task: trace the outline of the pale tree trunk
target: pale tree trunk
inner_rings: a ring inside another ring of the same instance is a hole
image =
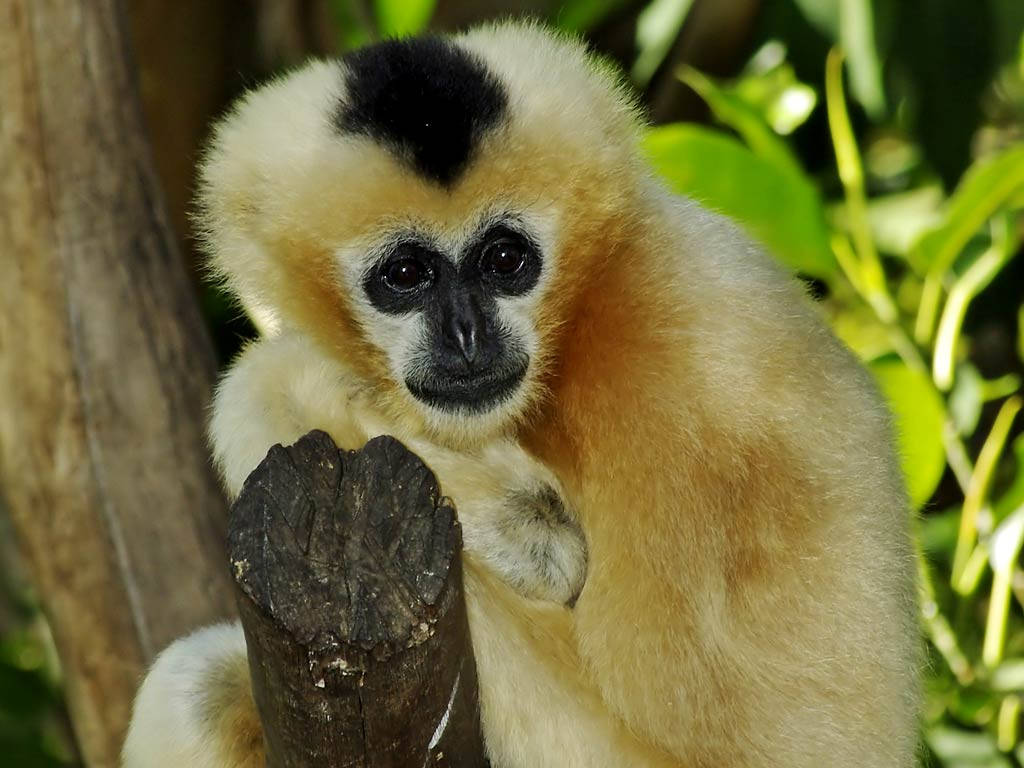
[[[120,7],[115,0],[0,0],[0,488],[48,616],[65,671],[69,706],[84,758],[90,766],[115,766],[135,689],[146,665],[160,648],[188,628],[234,613],[223,549],[225,529],[224,503],[206,457],[202,428],[214,371],[212,352],[167,222],[143,130]]]

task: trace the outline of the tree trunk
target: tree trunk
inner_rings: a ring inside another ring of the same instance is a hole
[[[84,757],[90,766],[115,767],[133,696],[145,666],[161,647],[190,627],[232,614],[230,578],[223,564],[224,504],[207,458],[202,428],[215,368],[210,346],[170,232],[144,134],[120,8],[116,0],[0,0],[0,486],[49,619],[66,674],[69,706]]]
[[[263,724],[268,768],[346,767],[479,768],[486,765],[480,733],[475,663],[470,643],[461,579],[461,534],[452,506],[440,497],[433,473],[414,455],[391,437],[375,438],[358,452],[339,452],[327,434],[314,431],[287,449],[276,445],[247,480],[231,515],[230,554],[246,637],[255,698]]]

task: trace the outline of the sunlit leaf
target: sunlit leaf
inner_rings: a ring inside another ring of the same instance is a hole
[[[1024,403],[1019,397],[1011,397],[1003,403],[981,449],[966,491],[957,544],[954,554],[951,583],[962,594],[969,592],[968,566],[975,552],[978,535],[978,523],[983,507],[987,501],[990,486],[994,472],[1017,414]]]
[[[981,414],[982,406],[984,402],[983,391],[983,379],[974,366],[966,363],[959,367],[956,379],[956,384],[948,399],[949,412],[958,433],[965,436],[969,436],[974,432]]]
[[[987,666],[992,667],[1001,662],[1006,638],[1006,627],[1011,590],[1011,581],[1014,569],[1024,543],[1024,506],[1021,506],[1002,521],[992,534],[988,543],[990,565],[994,573],[993,582],[990,592],[989,605],[983,649],[983,660]]]
[[[812,276],[829,277],[835,269],[835,262],[830,250],[824,212],[817,190],[806,178],[796,172],[788,172],[774,163],[758,156],[734,138],[706,128],[685,124],[673,124],[649,130],[645,140],[646,152],[653,166],[676,192],[692,197],[713,209],[736,218],[781,261],[793,269]]]
[[[942,313],[936,336],[933,358],[933,377],[938,387],[945,392],[952,384],[953,376],[962,324],[971,301],[994,279],[1015,253],[1017,242],[1014,226],[1004,216],[995,222],[1000,226],[994,226],[991,246],[973,260],[967,268],[950,287],[947,301]]]
[[[857,101],[873,116],[878,117],[884,110],[885,100],[881,74],[881,63],[875,38],[875,14],[871,0],[795,0],[807,19],[832,41],[841,45],[848,57],[852,92]]]
[[[418,34],[425,29],[434,11],[436,4],[436,0],[374,0],[373,4],[378,30],[382,37],[400,37]]]
[[[929,746],[942,761],[944,765],[956,768],[1012,768],[1011,762],[1000,754],[993,738],[989,734],[964,730],[947,726],[938,726],[926,730],[925,737]]]
[[[902,361],[884,360],[871,364],[870,368],[894,415],[898,447],[911,501],[917,508],[931,497],[943,473],[946,462],[941,436],[945,414],[942,400],[925,373],[910,369]]]
[[[839,175],[844,189],[846,212],[851,240],[856,258],[843,258],[841,262],[845,273],[869,303],[884,323],[896,324],[898,312],[889,290],[885,271],[872,236],[868,215],[866,190],[860,154],[847,107],[843,84],[843,57],[840,49],[834,48],[828,53],[826,60],[826,107]],[[833,245],[842,245],[843,239],[833,238]]]
[[[894,351],[890,332],[877,319],[873,311],[862,302],[852,303],[832,317],[832,327],[837,336],[854,352],[861,361],[868,362],[886,356]]]
[[[736,130],[754,152],[791,172],[800,173],[799,163],[789,147],[773,130],[754,106],[737,94],[735,90],[719,85],[701,73],[691,68],[685,68],[679,76],[705,100],[718,120]]]
[[[768,104],[766,110],[766,116],[770,125],[779,134],[788,135],[805,122],[812,112],[817,103],[817,93],[808,85],[801,83],[796,83],[787,87],[779,93],[777,98]]]
[[[637,19],[636,39],[638,52],[631,74],[635,82],[642,86],[647,84],[667,55],[693,4],[693,0],[654,0],[646,6]]]
[[[942,189],[936,184],[929,184],[899,193],[873,198],[868,202],[868,216],[873,236],[879,249],[889,254],[906,255],[914,243],[940,220],[940,207],[943,201]],[[838,211],[840,223],[845,223],[845,211]]]
[[[1019,691],[1024,690],[1024,658],[1006,659],[990,672],[989,683],[993,690],[1002,692]]]
[[[770,40],[753,55],[732,87],[734,93],[759,112],[776,133],[786,136],[805,122],[817,103],[817,94],[815,90],[798,79],[793,66],[788,63],[786,46],[777,40]]]
[[[851,91],[868,113],[877,119],[885,110],[885,97],[882,79],[882,67],[875,39],[875,16],[872,0],[840,0],[840,42],[849,57],[850,81]]]

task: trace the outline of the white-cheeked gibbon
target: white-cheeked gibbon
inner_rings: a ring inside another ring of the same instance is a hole
[[[909,768],[916,756],[919,652],[909,514],[886,411],[869,376],[827,329],[799,284],[727,219],[672,194],[654,177],[638,146],[643,122],[617,74],[578,43],[529,24],[498,24],[454,36],[385,41],[333,61],[316,62],[251,92],[220,122],[201,166],[198,222],[212,268],[265,330],[231,366],[217,391],[210,429],[215,458],[232,498],[271,446],[323,428],[341,448],[356,449],[377,434],[393,434],[424,459],[457,509],[464,533],[465,592],[479,679],[484,740],[495,768]],[[253,768],[264,765],[241,628],[219,625],[181,639],[160,655],[141,688],[124,751],[124,768]]]

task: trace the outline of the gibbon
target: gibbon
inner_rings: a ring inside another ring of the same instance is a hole
[[[885,409],[868,374],[828,330],[799,284],[727,219],[668,191],[649,169],[639,146],[643,120],[617,74],[574,41],[529,24],[504,23],[453,36],[385,41],[333,61],[316,62],[247,94],[219,125],[201,166],[198,219],[212,268],[266,329],[229,369],[216,394],[210,430],[215,459],[232,497],[272,444],[292,442],[312,428],[324,429],[342,448],[355,449],[377,434],[393,434],[424,459],[454,502],[464,529],[466,601],[479,675],[483,735],[494,768],[907,768],[916,762],[919,655],[909,511]],[[161,653],[140,690],[124,753],[125,768],[253,768],[264,763],[241,629],[226,625],[198,631]]]

